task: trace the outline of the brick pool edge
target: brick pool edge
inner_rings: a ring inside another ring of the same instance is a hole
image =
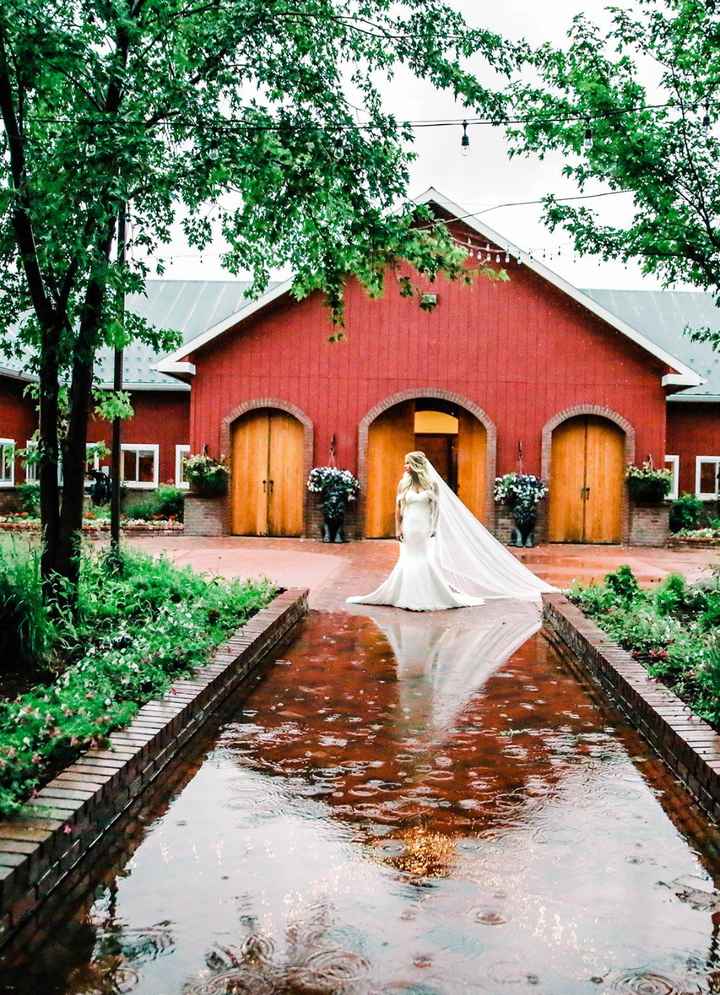
[[[614,642],[576,606],[562,594],[544,594],[543,599],[543,612],[546,629],[551,639],[572,655],[573,661],[583,674],[588,674],[646,739],[666,764],[685,785],[703,809],[715,820],[720,821],[720,737],[707,722],[694,715],[689,707],[669,689],[649,675],[645,668]]]
[[[164,696],[142,705],[131,725],[109,734],[110,749],[88,749],[42,788],[26,807],[37,808],[37,817],[21,816],[0,821],[0,947],[5,945],[48,897],[56,893],[66,881],[71,882],[89,851],[98,852],[111,828],[157,778],[167,771],[182,748],[273,649],[280,646],[308,610],[308,590],[290,589],[280,594],[216,649],[210,662],[187,678],[175,681]]]

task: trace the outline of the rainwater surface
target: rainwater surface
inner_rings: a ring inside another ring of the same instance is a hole
[[[90,897],[56,922],[31,957],[11,950],[0,991],[28,995],[238,995],[244,993],[525,993],[552,995],[719,993],[720,837],[638,736],[575,675],[542,635],[533,607],[497,601],[489,607],[428,615],[378,609],[369,614],[312,613],[295,642],[224,719],[213,741],[188,761],[184,780],[158,799],[137,837],[105,872]]]

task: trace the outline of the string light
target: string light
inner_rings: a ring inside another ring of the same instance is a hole
[[[705,113],[702,120],[702,125],[707,128],[711,125],[710,114],[710,108],[708,102],[705,105]]]
[[[462,121],[463,133],[461,139],[461,154],[467,158],[469,151],[470,140],[467,132],[468,124],[467,120]]]

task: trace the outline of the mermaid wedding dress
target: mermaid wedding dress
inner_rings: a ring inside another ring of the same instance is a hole
[[[433,490],[408,490],[402,524],[403,540],[396,565],[383,583],[369,594],[346,598],[350,604],[388,605],[416,611],[427,611],[480,606],[489,598],[505,598],[540,601],[542,592],[557,591],[527,568],[474,517],[428,461],[428,466]],[[431,535],[436,520],[435,536]]]

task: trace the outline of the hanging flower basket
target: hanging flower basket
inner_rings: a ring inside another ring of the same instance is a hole
[[[534,546],[534,531],[537,519],[537,503],[549,493],[546,484],[535,475],[514,472],[495,478],[494,497],[497,502],[504,502],[511,509],[516,527],[510,545]]]
[[[185,476],[189,483],[191,493],[201,497],[213,497],[227,494],[229,475],[229,469],[222,454],[220,460],[216,460],[206,454],[194,454],[184,460]]]
[[[641,466],[627,465],[626,476],[630,496],[636,504],[658,504],[663,502],[672,489],[672,470],[665,468],[655,468],[651,459],[648,459]]]
[[[355,500],[359,490],[359,482],[350,471],[328,466],[313,468],[310,472],[307,483],[308,491],[321,495],[321,504],[324,518],[322,538],[324,542],[345,542],[344,521],[347,504]]]

